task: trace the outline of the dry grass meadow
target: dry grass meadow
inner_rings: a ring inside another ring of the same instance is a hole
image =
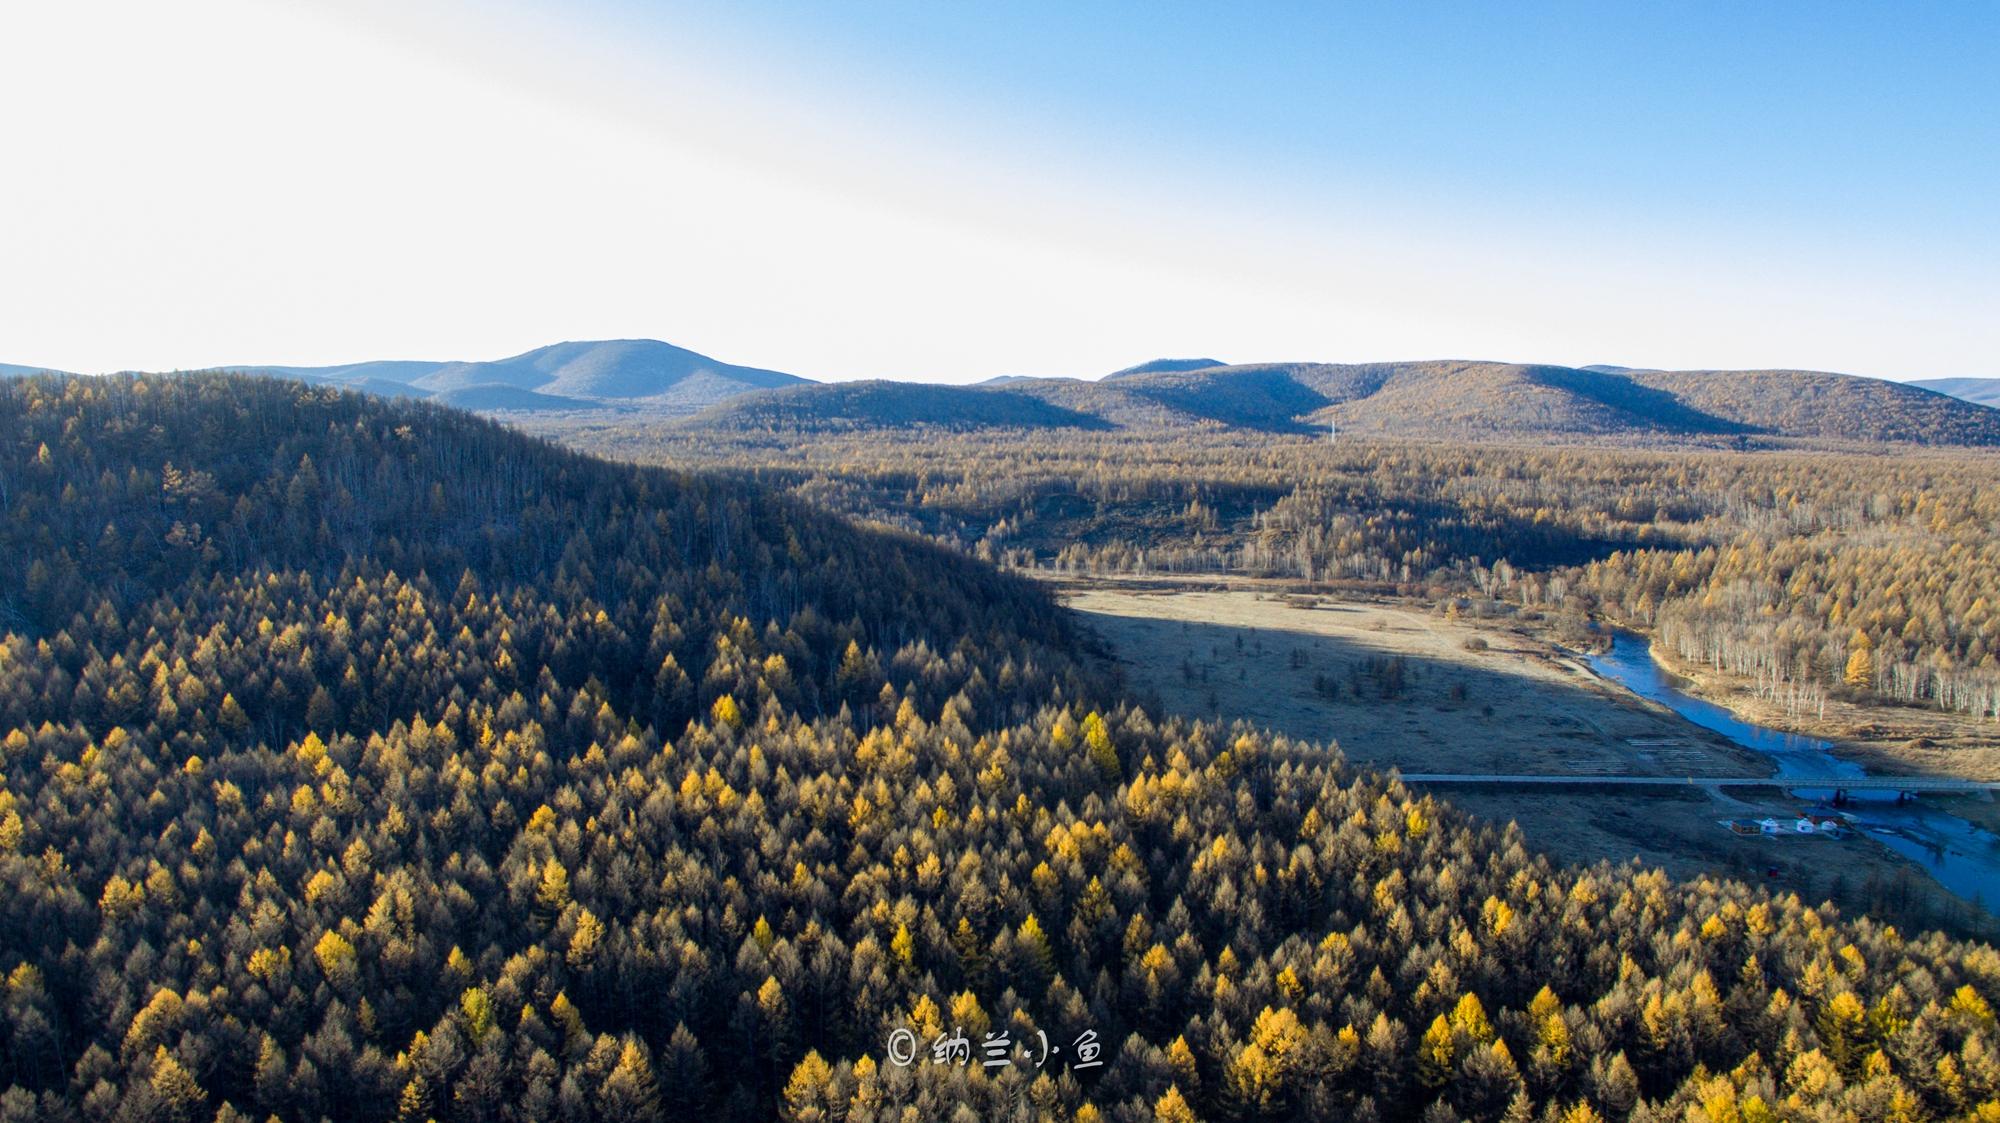
[[[1161,712],[1210,720],[1243,720],[1307,741],[1334,743],[1356,764],[1413,773],[1752,775],[1770,771],[1763,759],[1593,674],[1583,659],[1527,629],[1502,622],[1448,618],[1416,604],[1297,595],[1247,580],[1185,586],[1139,581],[1065,584],[1062,597],[1104,641],[1139,697]],[[1943,893],[1928,877],[1866,838],[1832,841],[1738,837],[1719,825],[1726,818],[1797,812],[1800,803],[1776,790],[1735,788],[1726,793],[1696,785],[1680,788],[1555,790],[1518,787],[1439,787],[1441,797],[1494,822],[1516,821],[1532,844],[1567,862],[1639,860],[1679,876],[1718,874],[1770,882],[1809,897],[1915,903]]]

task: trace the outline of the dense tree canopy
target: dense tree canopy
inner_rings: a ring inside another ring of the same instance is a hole
[[[1597,616],[1658,631],[1679,656],[1741,674],[1772,694],[1805,706],[1837,688],[1871,700],[1929,706],[1979,717],[2000,717],[2000,459],[1979,451],[1666,452],[1626,448],[1392,443],[1220,432],[1141,436],[1047,431],[976,435],[943,433],[892,442],[829,434],[792,441],[646,428],[547,426],[570,442],[615,455],[752,470],[819,505],[922,533],[994,561],[1088,573],[1244,573],[1394,591],[1495,597],[1533,610]],[[1845,674],[1857,650],[1870,662],[1865,680]]]
[[[748,485],[598,464],[451,413],[242,379],[28,380],[0,390],[0,465],[10,612],[0,670],[0,1119],[1110,1119],[1938,1119],[2000,1116],[2000,959],[1990,947],[1911,933],[1728,882],[1677,883],[1639,868],[1559,869],[1497,830],[1310,747],[1238,727],[1155,722],[1074,661],[1064,621],[1030,586],[908,537],[859,531]],[[930,1042],[963,1031],[976,1056],[993,1034],[1021,1046],[1002,1067],[931,1063]],[[1089,1031],[1104,1044],[1101,1067],[1033,1061],[1041,1037],[1070,1047]],[[885,1046],[898,1028],[924,1043],[919,1061],[898,1066]]]

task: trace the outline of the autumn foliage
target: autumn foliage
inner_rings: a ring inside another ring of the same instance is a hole
[[[1064,621],[1032,587],[912,538],[856,530],[752,485],[598,464],[452,413],[246,379],[23,381],[0,390],[8,621],[0,661],[0,1119],[981,1119],[1462,1119],[1557,1120],[1989,1118],[2000,1092],[2000,954],[1721,881],[1678,883],[1638,868],[1559,869],[1498,830],[1312,747],[1238,728],[1156,722],[1074,661]],[[1102,1068],[893,1065],[883,1045],[897,1027],[930,1036],[958,1028],[1106,1042]]]

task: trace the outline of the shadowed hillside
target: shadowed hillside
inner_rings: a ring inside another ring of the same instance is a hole
[[[1059,407],[1099,418],[1118,429],[1151,430],[1214,425],[1204,419],[1137,392],[1122,379],[1092,381],[1064,378],[1020,379],[998,387],[1008,393],[1032,397]]]
[[[1507,437],[1534,435],[1607,436],[1705,435],[1747,431],[1745,427],[1702,414],[1662,392],[1642,387],[1619,375],[1560,367],[1471,362],[1433,362],[1314,369],[1305,376],[1327,388],[1339,404],[1315,417],[1316,422],[1337,419],[1342,429],[1387,436],[1449,435]]]
[[[991,389],[882,381],[866,381],[790,387],[736,399],[689,419],[687,425],[736,431],[765,429],[820,432],[931,427],[957,431],[993,428],[1057,428],[1102,429],[1112,427],[1107,419],[1046,402],[1028,394],[1013,392],[1017,383]]]
[[[430,396],[432,400],[452,407],[480,413],[497,412],[571,410],[590,410],[606,408],[603,402],[559,396],[497,383],[471,385],[438,392]],[[384,389],[371,384],[356,388],[372,393],[399,396],[394,389]]]
[[[1189,415],[1234,427],[1270,431],[1295,431],[1303,428],[1300,418],[1329,403],[1327,398],[1282,367],[1225,367],[1182,372],[1149,374],[1122,380],[1119,388]]]
[[[1913,385],[1827,373],[1800,371],[1640,371],[1629,376],[1633,382],[1667,392],[1693,408],[1767,432],[1789,436],[1868,441],[1895,441],[1930,444],[1987,446],[2000,444],[2000,412]]]

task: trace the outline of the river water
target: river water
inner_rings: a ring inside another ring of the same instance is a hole
[[[1920,801],[1897,805],[1894,792],[1851,792],[1846,810],[1861,829],[1921,867],[1951,891],[1991,912],[2000,904],[2000,836]],[[1610,653],[1592,656],[1587,660],[1598,674],[1669,708],[1689,720],[1772,760],[1779,777],[1867,776],[1861,765],[1835,757],[1828,742],[1743,721],[1725,708],[1684,693],[1675,678],[1652,659],[1647,637],[1617,630]],[[1833,792],[1822,789],[1794,789],[1791,794],[1807,803],[1831,799]]]

